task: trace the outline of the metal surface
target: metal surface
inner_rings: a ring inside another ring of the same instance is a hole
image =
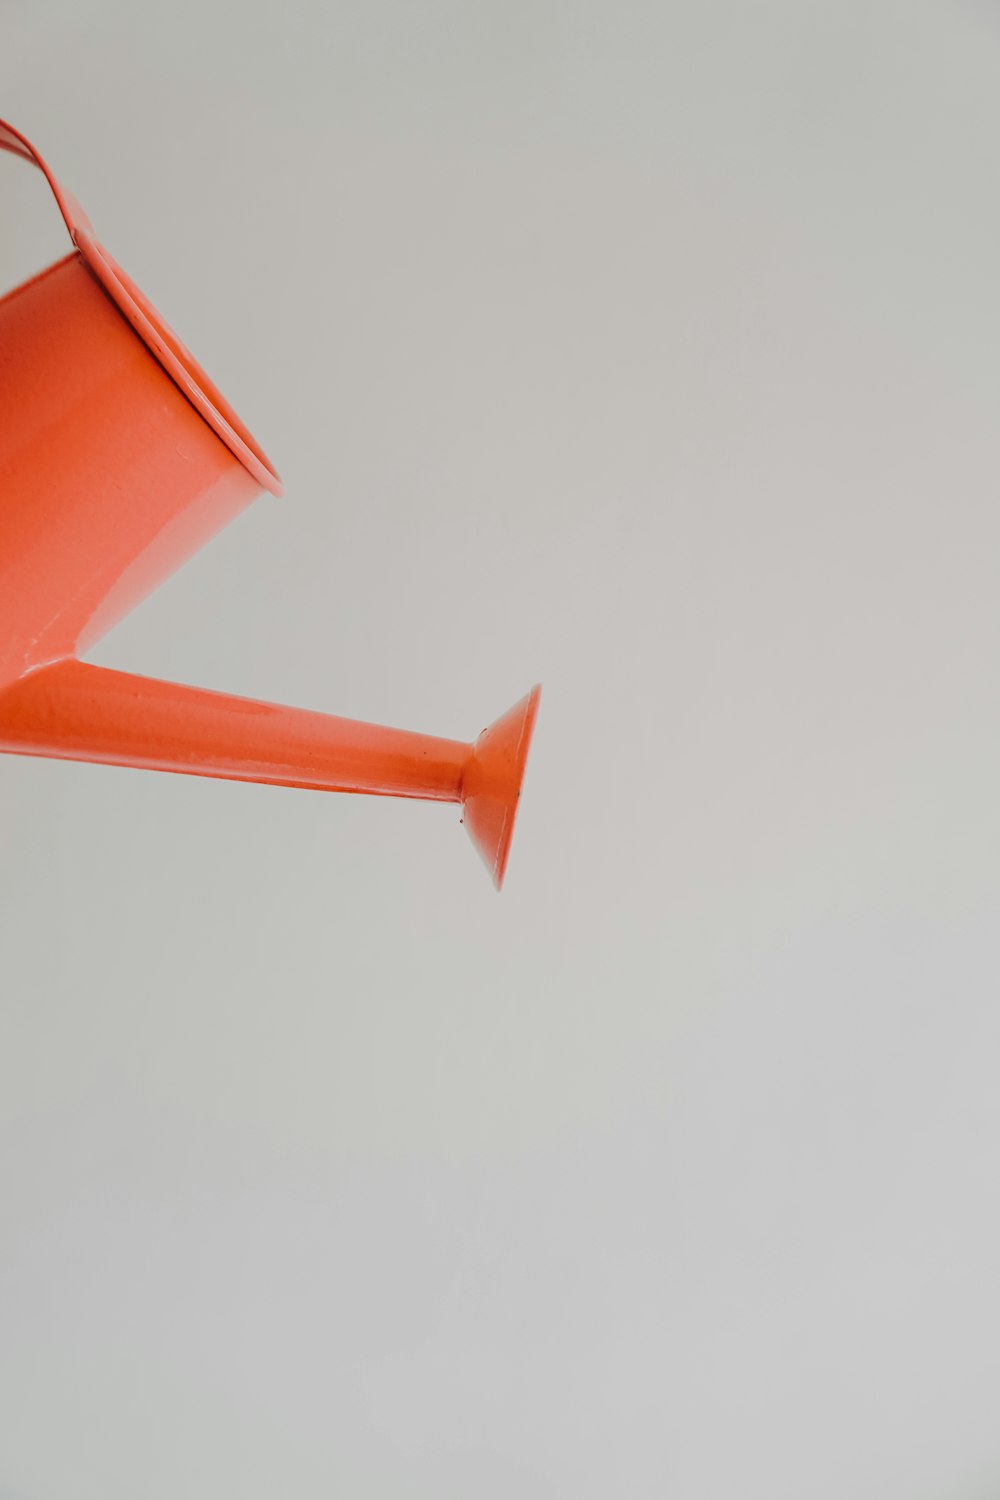
[[[234,697],[86,665],[78,657],[263,490],[280,493],[280,480],[261,449],[171,330],[97,241],[83,212],[22,135],[0,122],[0,145],[44,171],[75,243],[75,251],[0,300],[0,750],[275,784],[465,803],[465,824],[498,888],[503,879],[539,693],[538,687],[472,745]]]

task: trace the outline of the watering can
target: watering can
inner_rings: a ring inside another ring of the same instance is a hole
[[[463,805],[463,822],[498,888],[502,885],[539,695],[537,687],[469,744],[159,681],[90,664],[80,658],[131,609],[264,490],[280,495],[281,481],[265,453],[153,306],[97,240],[85,214],[24,136],[0,120],[0,147],[39,168],[48,181],[72,240],[73,251],[0,300],[0,751],[314,789],[418,798]]]

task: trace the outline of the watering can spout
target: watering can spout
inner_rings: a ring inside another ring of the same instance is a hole
[[[293,787],[416,798],[464,805],[463,821],[497,888],[502,886],[540,689],[536,688],[470,744],[169,683],[104,668],[68,658],[24,674],[0,695],[0,746],[4,751]]]

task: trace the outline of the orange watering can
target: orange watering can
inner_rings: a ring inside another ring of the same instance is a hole
[[[464,823],[499,889],[503,880],[539,694],[537,687],[470,745],[158,681],[86,664],[79,656],[263,490],[281,494],[281,481],[261,448],[156,310],[98,242],[87,217],[22,134],[0,121],[0,147],[38,167],[48,180],[74,244],[72,252],[0,300],[0,750],[296,787],[420,798],[464,805]]]

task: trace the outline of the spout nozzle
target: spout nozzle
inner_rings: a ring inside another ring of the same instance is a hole
[[[465,827],[485,864],[497,889],[501,889],[506,870],[524,773],[537,713],[541,689],[537,685],[526,696],[480,735],[464,775],[462,794]]]
[[[463,805],[465,825],[498,890],[502,887],[540,694],[538,686],[481,734],[475,745],[416,734],[135,676],[67,658],[30,672],[0,692],[0,751],[323,790],[418,798]]]

